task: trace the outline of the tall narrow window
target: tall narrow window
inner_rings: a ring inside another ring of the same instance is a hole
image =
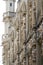
[[[12,3],[10,3],[10,6],[12,6]]]

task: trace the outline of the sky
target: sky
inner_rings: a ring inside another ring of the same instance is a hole
[[[4,25],[3,18],[3,14],[6,10],[6,5],[4,0],[0,0],[0,65],[4,65],[2,63],[2,47],[3,49],[2,44],[2,36],[4,33],[4,28],[5,30]],[[17,3],[15,4],[17,5]],[[16,7],[17,7],[18,6],[16,6]]]

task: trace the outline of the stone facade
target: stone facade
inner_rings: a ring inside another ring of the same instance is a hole
[[[5,13],[4,14],[3,20],[5,24],[5,34],[3,34],[2,38],[3,42],[2,40],[3,50],[3,56],[2,54],[3,60],[3,64],[6,65],[43,65],[43,0],[18,0],[17,4],[17,8],[16,12],[13,10],[15,6],[15,4],[14,6],[15,0],[5,0],[6,2],[6,8],[7,12]],[[13,8],[10,8],[11,6]],[[10,3],[10,7],[9,6]]]

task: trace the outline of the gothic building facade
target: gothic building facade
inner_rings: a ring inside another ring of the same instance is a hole
[[[5,24],[5,34],[3,34],[2,38],[3,52],[2,56],[3,58],[3,65],[43,65],[43,0],[18,0],[17,3],[17,8],[15,13],[15,6],[16,8],[15,4],[16,0],[5,0],[6,2],[6,13],[3,14],[3,21]]]

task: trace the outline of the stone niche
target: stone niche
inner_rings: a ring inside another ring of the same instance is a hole
[[[32,48],[32,61],[35,62],[36,62],[36,46],[35,44]]]

